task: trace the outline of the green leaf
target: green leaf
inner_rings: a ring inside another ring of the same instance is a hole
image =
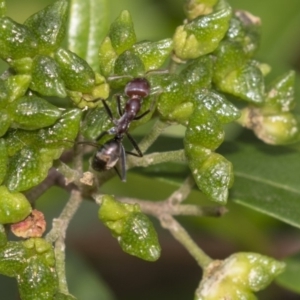
[[[8,241],[5,246],[0,248],[0,274],[11,277],[14,277],[18,275],[24,267],[25,262],[24,259],[26,255],[26,248],[24,247],[22,242],[14,242]]]
[[[134,52],[140,57],[144,64],[145,68],[146,71],[159,69],[163,64],[167,58],[170,54],[173,48],[173,43],[172,39],[165,39],[157,42],[153,42],[145,41],[135,44],[133,47]]]
[[[32,32],[26,26],[19,24],[8,17],[0,18],[0,57],[4,59],[16,59],[26,57],[31,57],[35,55],[37,51],[38,42],[36,38]]]
[[[284,261],[286,264],[286,268],[284,272],[280,275],[279,276],[276,281],[277,283],[285,288],[297,293],[300,294],[300,275],[299,277],[300,271],[300,257],[299,252],[298,254],[285,258]]]
[[[111,24],[109,32],[109,36],[113,47],[117,53],[118,54],[120,54],[126,50],[128,50],[133,46],[136,41],[136,37],[135,33],[134,26],[130,13],[124,9],[115,21]]]
[[[24,195],[20,193],[12,193],[4,186],[0,186],[0,223],[2,224],[15,223],[20,221],[27,217],[30,214],[31,210],[31,206],[30,204]]]
[[[5,181],[6,186],[8,187],[10,191],[24,191],[40,183],[47,176],[49,168],[52,166],[52,160],[54,155],[53,151],[50,151],[43,148],[37,149],[32,146],[26,146],[15,154],[10,160],[9,167]],[[47,159],[44,159],[46,155]]]
[[[38,255],[30,258],[26,260],[27,265],[21,274],[17,277],[20,296],[22,300],[41,300],[39,299],[48,300],[53,300],[54,295],[57,291],[58,285],[56,273],[54,268],[46,265]]]
[[[61,76],[65,82],[65,86],[70,90],[79,91],[85,93],[90,93],[95,84],[95,75],[93,71],[86,61],[81,58],[74,53],[70,51],[60,48],[55,54],[54,58],[59,66],[61,71]]]
[[[270,146],[252,141],[252,144],[245,142],[225,143],[220,148],[221,153],[230,161],[233,163],[233,168],[235,176],[235,180],[230,197],[233,201],[263,213],[274,217],[291,225],[300,228],[300,188],[299,184],[300,172],[300,167],[299,152],[288,148]]]
[[[39,54],[49,54],[55,50],[59,47],[63,40],[65,35],[67,18],[68,6],[68,1],[64,0],[57,0],[52,4],[43,9],[31,16],[25,21],[25,25],[27,25],[35,35],[39,42]]]
[[[123,251],[131,255],[136,256],[142,259],[149,261],[156,261],[160,256],[161,249],[158,240],[157,234],[151,222],[146,215],[140,212],[136,212],[129,215],[124,222],[124,226],[123,231],[118,239],[118,240]]]
[[[32,73],[32,81],[30,85],[31,89],[45,96],[56,96],[62,98],[66,97],[66,93],[64,83],[60,75],[60,69],[54,59],[48,56],[40,55],[36,56],[33,62]]]
[[[68,48],[82,58],[85,59],[94,70],[98,70],[98,49],[101,42],[107,33],[108,27],[108,0],[71,0],[70,3],[69,30],[68,28]]]
[[[59,118],[62,113],[62,111],[58,108],[42,98],[35,96],[25,96],[16,100],[9,105],[8,111],[13,121],[12,127],[25,129],[32,130],[50,126]]]
[[[220,0],[214,8],[214,11],[208,15],[200,16],[193,20],[184,24],[184,25],[177,27],[173,38],[174,44],[174,49],[175,53],[179,58],[184,60],[196,58],[200,56],[214,51],[217,47],[219,43],[225,35],[228,29],[230,20],[231,19],[232,9],[228,3],[224,0]]]
[[[9,102],[11,102],[18,98],[24,96],[27,91],[31,81],[31,76],[27,75],[14,75],[16,76],[11,76],[7,79],[6,84],[7,90],[8,92]]]

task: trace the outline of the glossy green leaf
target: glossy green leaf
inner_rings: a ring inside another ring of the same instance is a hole
[[[81,58],[74,53],[70,51],[61,48],[56,52],[54,57],[56,61],[60,68],[60,75],[64,81],[65,85],[67,89],[81,92],[86,93],[90,93],[95,84],[95,74],[91,68],[86,61]]]
[[[110,37],[106,37],[101,44],[99,48],[99,65],[101,74],[102,74],[107,77],[114,74],[114,63],[118,56],[112,45]]]
[[[33,90],[45,96],[56,96],[62,98],[66,97],[66,94],[64,82],[61,77],[60,73],[60,69],[54,59],[48,56],[39,55],[34,58],[32,69],[32,81],[30,87]]]
[[[22,242],[14,242],[8,241],[5,245],[5,246],[0,248],[0,274],[11,277],[16,277],[21,272],[24,267],[25,263],[24,259],[26,256],[27,252],[25,247],[24,247]]]
[[[229,28],[225,37],[225,39],[239,43],[243,48],[243,50],[247,57],[250,58],[254,55],[258,48],[260,44],[261,26],[261,22],[259,18],[250,14],[249,12],[241,10],[237,10],[239,11],[235,11],[233,18],[231,19]]]
[[[17,72],[15,73],[22,74],[30,74],[32,70],[32,65],[33,59],[30,57],[26,57],[22,58],[10,61],[10,66]]]
[[[285,111],[283,112],[289,111],[294,108],[296,104],[294,87],[295,81],[295,75],[296,75],[294,71],[289,71],[278,78],[269,86],[266,99],[266,105],[270,107],[279,111]]]
[[[11,103],[8,107],[8,111],[13,121],[12,127],[16,128],[20,128],[29,130],[33,130],[45,127],[52,125],[62,114],[62,110],[51,104],[47,101],[42,98],[35,96],[25,96],[18,99]]]
[[[297,254],[289,257],[285,257],[284,261],[286,265],[285,271],[281,274],[280,274],[276,280],[276,283],[284,287],[284,288],[300,294],[300,276],[299,278],[300,270],[300,257],[298,252]]]
[[[203,278],[196,292],[195,300],[235,299],[240,300],[244,299],[251,300],[255,300],[257,299],[254,293],[263,289],[271,283],[274,279],[277,276],[284,271],[285,264],[274,259],[257,253],[251,253],[242,252],[234,254],[222,261],[215,261],[211,262],[204,272]]]
[[[211,150],[214,150],[220,146],[224,139],[224,130],[222,124],[215,115],[202,105],[199,105],[194,108],[193,114],[190,116],[189,121],[185,135],[185,144],[200,145]]]
[[[63,142],[64,139],[68,141],[73,141],[76,137],[79,131],[81,118],[83,112],[79,109],[74,108],[66,111],[61,117],[54,125],[46,129],[41,129],[38,134],[40,143],[47,148],[62,148],[66,147],[68,148],[74,146],[69,142]]]
[[[157,102],[157,108],[161,118],[169,121],[173,121],[182,120],[182,123],[186,121],[190,115],[193,107],[192,108],[190,104],[187,108],[185,104],[191,101],[183,83],[183,79],[177,74],[169,74],[162,77],[159,83],[160,86],[163,91],[159,96]]]
[[[41,182],[47,175],[48,171],[52,165],[53,155],[54,157],[53,151],[43,149],[38,149],[31,147],[26,146],[19,151],[10,159],[9,164],[9,168],[5,179],[5,183],[9,190],[14,192],[21,191],[25,191]],[[48,159],[44,158],[45,154]]]
[[[202,105],[210,112],[223,124],[229,123],[239,118],[240,114],[239,110],[230,102],[226,99],[224,95],[217,92],[213,90],[209,91],[210,90],[203,90],[195,95],[194,104],[196,106],[200,106],[200,111]]]
[[[42,145],[36,143],[38,143],[38,138],[36,132],[37,131],[19,130],[21,129],[17,130],[9,130],[5,136],[5,138],[7,149],[8,155],[11,156],[15,155],[16,152],[20,150],[26,145],[36,145],[34,146],[39,147]]]
[[[99,209],[98,215],[100,220],[109,228],[111,232],[117,239],[123,251],[131,255],[133,255],[145,260],[154,261],[158,259],[160,255],[160,247],[155,229],[148,217],[141,212],[138,204],[134,204],[122,203],[114,199],[112,196],[104,195],[102,198],[102,203]]]
[[[81,132],[85,138],[90,140],[94,140],[98,137],[100,133],[108,129],[112,126],[111,121],[108,117],[107,113],[103,107],[98,107],[94,109],[89,111],[89,112],[86,116],[81,129]]]
[[[238,203],[266,214],[274,217],[287,223],[300,228],[300,204],[299,200],[300,196],[299,182],[300,174],[300,167],[299,152],[288,148],[270,146],[252,141],[252,143],[240,142],[222,145],[220,151],[233,165],[235,181],[230,194],[230,199]]]
[[[136,212],[129,215],[124,222],[124,227],[122,232],[118,240],[123,251],[124,251],[131,255],[136,256],[142,259],[149,261],[156,261],[160,256],[161,249],[158,240],[157,234],[151,222],[146,215],[140,212]]]
[[[119,55],[115,62],[114,69],[114,74],[119,75],[123,75],[135,77],[139,77],[145,73],[145,67],[142,61],[139,56],[135,54],[133,50],[128,50]],[[113,85],[116,82],[112,82]]]
[[[68,0],[57,0],[57,1],[29,17],[24,24],[30,28],[37,38],[39,43],[39,54],[50,54],[59,47],[63,40],[65,35],[66,29],[67,16],[68,8]]]
[[[169,56],[173,48],[173,43],[172,39],[166,39],[156,42],[152,42],[146,41],[135,44],[133,47],[134,52],[140,57],[143,62],[146,71],[159,69],[163,64],[165,61]]]
[[[0,186],[0,224],[15,223],[20,221],[27,217],[30,214],[31,210],[31,206],[30,204],[24,195],[20,193],[12,193],[4,186]]]
[[[257,104],[262,104],[264,101],[265,91],[264,80],[262,72],[258,66],[252,60],[242,67],[230,73],[220,81],[216,83],[218,88],[223,92],[228,93],[247,101]]]
[[[130,13],[124,9],[115,21],[111,24],[109,32],[109,36],[113,47],[117,53],[118,54],[120,54],[125,51],[130,49],[134,44],[136,42],[136,38],[133,21],[132,21]]]
[[[24,96],[27,91],[31,81],[31,75],[27,75],[23,74],[25,75],[19,75],[11,76],[7,79],[6,84],[6,86],[8,94],[8,98],[9,102],[11,102],[20,97]]]
[[[72,143],[70,141],[74,140],[78,133],[81,117],[81,110],[77,109],[71,109],[64,113],[58,121],[52,126],[45,129],[41,129],[37,132],[30,132],[19,130],[10,134],[8,137],[7,146],[9,154],[11,156],[9,163],[9,170],[5,179],[5,182],[8,188],[12,191],[24,191],[40,183],[47,176],[49,168],[51,167],[54,159],[58,159],[64,149],[67,148],[72,147]],[[68,142],[63,142],[65,138]]]
[[[191,61],[192,62],[186,66],[180,73],[180,77],[182,78],[185,88],[186,92],[192,93],[203,88],[210,88],[213,74],[213,65],[214,65],[212,57],[208,55],[202,56],[196,59]]]
[[[94,70],[98,70],[98,49],[100,44],[108,30],[108,0],[71,0],[70,3],[69,30],[68,28],[68,48],[82,58],[85,59]]]
[[[29,29],[29,28],[23,25],[19,24],[8,17],[0,18],[0,57],[3,59],[16,59],[26,57],[31,57],[35,55],[37,51],[38,42],[35,36]]]
[[[21,299],[24,300],[41,300],[39,299],[48,300],[53,300],[54,296],[57,292],[58,286],[57,276],[54,268],[46,265],[41,258],[37,255],[38,256],[33,256],[27,259],[27,265],[22,272],[17,278],[18,282],[18,287]]]
[[[232,11],[232,9],[226,0],[220,0],[214,8],[213,12],[204,16],[200,16],[181,26],[177,27],[173,38],[174,42],[174,49],[175,53],[179,58],[184,60],[196,58],[200,56],[214,51],[217,47],[219,43],[225,35],[228,29]]]

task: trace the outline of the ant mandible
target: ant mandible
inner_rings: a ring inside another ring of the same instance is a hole
[[[107,134],[114,135],[114,137],[103,144],[96,152],[92,160],[92,168],[97,171],[105,171],[114,168],[122,181],[126,181],[126,154],[128,154],[139,157],[144,156],[133,138],[128,132],[130,124],[134,120],[139,120],[150,112],[150,108],[138,116],[143,99],[150,94],[150,86],[149,81],[145,78],[133,78],[125,87],[124,93],[128,98],[123,111],[121,107],[121,95],[116,95],[118,114],[119,112],[119,119],[114,118],[111,110],[104,99],[102,101],[103,105],[114,126],[110,129],[101,133],[95,140],[98,141]],[[130,152],[125,150],[122,142],[125,135],[127,136],[137,153]],[[121,165],[120,164],[121,174],[117,168],[116,165],[120,159]]]

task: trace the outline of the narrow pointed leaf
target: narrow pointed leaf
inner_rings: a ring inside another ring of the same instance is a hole
[[[221,147],[221,152],[228,160],[232,162],[235,176],[235,181],[231,193],[231,199],[236,202],[265,214],[272,216],[293,226],[300,228],[300,188],[299,184],[300,172],[300,167],[299,152],[285,147],[278,147],[270,146],[259,143],[242,143],[241,142],[227,144]]]
[[[70,0],[70,11],[68,35],[68,49],[87,61],[94,70],[98,68],[98,51],[100,44],[108,31],[108,4],[106,0],[88,0],[84,1],[80,0]]]

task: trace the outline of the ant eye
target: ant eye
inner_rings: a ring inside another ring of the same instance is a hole
[[[143,98],[148,96],[150,92],[150,85],[147,79],[145,78],[135,78],[126,85],[125,90],[125,94],[129,97],[139,96]]]

